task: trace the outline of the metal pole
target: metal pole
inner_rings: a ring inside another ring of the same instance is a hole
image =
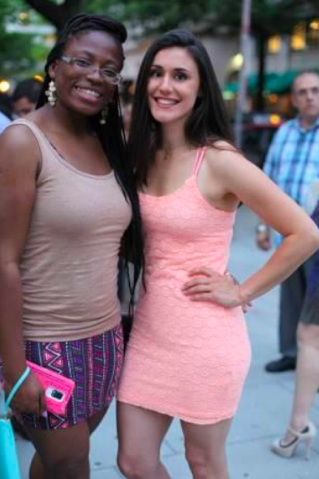
[[[239,76],[235,119],[235,142],[238,148],[241,148],[242,142],[242,128],[243,112],[247,96],[247,80],[249,69],[250,34],[251,6],[251,0],[242,0],[242,14],[241,25],[240,44],[240,48],[243,59],[243,64]]]

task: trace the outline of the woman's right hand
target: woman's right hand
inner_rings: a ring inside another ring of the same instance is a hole
[[[39,417],[46,411],[45,392],[43,388],[40,384],[37,378],[31,372],[20,387],[13,399],[10,405],[12,409],[18,412],[31,413],[35,413]],[[10,388],[7,381],[5,383],[5,392],[7,397],[13,387],[13,383]]]

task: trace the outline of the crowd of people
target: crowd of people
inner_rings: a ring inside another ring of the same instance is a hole
[[[5,393],[9,393],[26,369],[26,359],[74,380],[75,388],[64,416],[48,412],[43,388],[31,372],[13,398],[12,407],[36,450],[30,469],[30,479],[89,479],[89,436],[99,425],[116,395],[119,439],[118,464],[123,476],[129,479],[170,479],[169,474],[160,459],[160,447],[174,417],[180,420],[185,442],[185,455],[194,479],[229,479],[225,446],[252,357],[243,310],[254,299],[281,283],[281,320],[292,318],[291,303],[285,300],[285,293],[300,299],[290,323],[299,321],[296,390],[292,418],[286,435],[272,446],[275,453],[291,457],[301,441],[311,442],[317,431],[309,418],[311,403],[319,383],[318,362],[318,260],[315,254],[319,246],[319,227],[301,207],[319,172],[319,76],[307,71],[295,78],[292,98],[300,116],[284,125],[276,135],[266,160],[265,173],[250,163],[234,145],[224,103],[209,55],[200,41],[187,29],[175,29],[156,39],[146,53],[137,79],[132,110],[123,122],[119,92],[127,31],[121,23],[105,15],[78,15],[69,20],[47,59],[45,81],[34,95],[31,83],[17,88],[11,99],[18,118],[8,124],[0,138],[0,351]],[[281,239],[267,263],[240,284],[232,278],[227,268],[236,210],[243,202],[259,216],[258,243],[262,248],[269,248],[269,227],[277,231]],[[130,312],[134,309],[134,320],[125,355],[118,288],[119,263],[129,276]],[[287,369],[294,367],[293,346],[282,351]],[[305,277],[305,263],[311,261],[310,276]],[[296,332],[287,326],[294,343]],[[134,307],[138,284],[138,301]],[[313,217],[317,222],[318,207]]]

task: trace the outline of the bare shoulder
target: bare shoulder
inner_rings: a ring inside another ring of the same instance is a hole
[[[235,148],[232,144],[221,140],[216,142],[213,146],[208,146],[205,158],[207,165],[209,171],[215,175],[218,174],[222,175],[230,173],[232,171],[236,171],[247,168],[247,166],[249,170],[251,164],[240,151]]]
[[[39,166],[41,159],[41,152],[37,141],[34,135],[29,128],[21,124],[11,124],[0,136],[0,170],[10,168],[27,170],[28,169],[34,170]]]

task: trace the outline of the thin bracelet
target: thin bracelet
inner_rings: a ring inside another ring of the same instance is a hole
[[[241,306],[243,306],[250,303],[248,302],[250,301],[243,299],[241,289],[240,291],[240,286],[239,284],[238,291],[239,298],[241,302]]]
[[[14,396],[17,392],[23,383],[30,373],[31,371],[30,367],[27,366],[25,370],[18,380],[16,382],[11,390],[9,395],[5,402],[5,405],[8,409]]]

